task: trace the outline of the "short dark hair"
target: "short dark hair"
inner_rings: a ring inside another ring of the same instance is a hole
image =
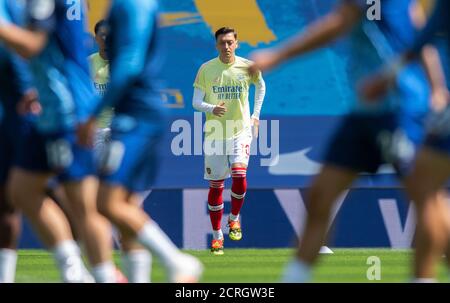
[[[103,20],[98,21],[95,26],[94,31],[97,36],[99,29],[100,31],[100,28],[108,25],[106,21],[107,20],[101,19]]]
[[[225,35],[229,33],[233,33],[236,40],[237,38],[237,33],[235,29],[227,27],[223,27],[219,29],[215,32],[215,39],[217,40],[220,35]]]

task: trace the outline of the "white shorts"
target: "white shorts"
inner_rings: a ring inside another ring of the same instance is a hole
[[[99,160],[101,156],[105,151],[106,144],[110,141],[111,133],[111,129],[109,128],[100,128],[96,130],[96,131],[94,139],[94,155],[97,162]]]
[[[221,141],[218,140],[212,141],[205,140],[205,167],[204,180],[222,180],[231,177],[231,165],[237,163],[242,163],[248,166],[250,155],[250,149],[252,141],[252,136],[251,127],[243,131],[239,136],[231,140]],[[207,147],[213,145],[213,149]],[[212,150],[219,151],[214,153]],[[224,146],[222,148],[217,146]]]

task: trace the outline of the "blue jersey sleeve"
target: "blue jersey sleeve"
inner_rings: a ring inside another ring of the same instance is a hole
[[[12,65],[15,72],[15,78],[14,80],[16,84],[20,94],[23,95],[28,91],[33,88],[33,80],[31,72],[28,65],[23,59],[16,55],[12,55],[11,60]]]
[[[138,0],[136,1],[116,1],[111,11],[110,21],[115,22],[120,20],[120,25],[109,34],[113,36],[113,45],[111,45],[111,69],[109,89],[102,100],[94,111],[96,117],[106,106],[114,106],[124,94],[129,86],[138,75],[144,70],[148,46],[152,37],[154,29],[154,21],[157,16],[157,5],[155,0]]]
[[[344,0],[341,2],[346,3],[356,5],[362,10],[364,10],[368,8],[368,4],[367,4],[366,0]]]
[[[412,47],[413,52],[418,53],[420,52],[423,46],[431,41],[436,33],[442,30],[448,30],[450,29],[445,29],[445,25],[448,21],[450,8],[450,1],[446,0],[438,0],[435,8],[427,24],[423,30],[419,34],[415,41],[413,48]]]
[[[29,27],[35,30],[42,30],[47,32],[51,32],[55,29],[57,22],[57,17],[56,17],[58,1],[56,0],[28,0],[26,10],[27,14],[26,19]]]
[[[3,22],[10,23],[11,21],[10,13],[9,12],[6,1],[4,0],[0,0],[0,21]]]

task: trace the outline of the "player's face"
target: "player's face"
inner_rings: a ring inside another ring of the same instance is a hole
[[[222,35],[218,36],[216,43],[216,47],[220,54],[221,58],[228,59],[234,57],[236,48],[237,48],[238,44],[238,42],[235,37],[233,33],[229,33]]]
[[[100,49],[106,51],[106,44],[107,30],[108,32],[107,27],[103,26],[104,27],[100,27],[95,37],[97,43]]]

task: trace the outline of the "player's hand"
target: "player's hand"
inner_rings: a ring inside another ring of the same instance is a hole
[[[223,102],[219,103],[215,108],[214,107],[213,114],[218,117],[222,117],[227,111],[227,108],[223,105],[225,105],[225,102],[221,101]]]
[[[281,62],[281,58],[278,52],[271,50],[259,50],[261,51],[256,51],[251,54],[250,56],[250,60],[254,62],[249,68],[249,72],[252,76],[257,74],[261,71],[266,71],[271,69],[277,65]]]
[[[252,118],[253,134],[253,138],[257,139],[259,135],[259,123],[260,123],[258,119],[256,118]]]
[[[37,90],[31,89],[24,94],[17,104],[16,109],[17,113],[20,115],[25,115],[29,114],[38,115],[42,112],[42,108],[40,103],[39,103]]]
[[[94,138],[97,127],[97,123],[95,118],[91,117],[85,123],[79,124],[77,130],[77,134],[78,144],[85,147],[93,147],[94,142]]]
[[[371,76],[363,80],[359,85],[358,90],[360,97],[364,100],[368,102],[375,102],[386,95],[389,90],[393,85],[395,81],[395,78],[390,76],[386,74],[376,74],[375,76]]]
[[[442,87],[434,89],[433,90],[431,94],[431,105],[434,111],[436,112],[440,112],[444,110],[447,106],[450,101],[450,94],[449,90],[445,87]]]

